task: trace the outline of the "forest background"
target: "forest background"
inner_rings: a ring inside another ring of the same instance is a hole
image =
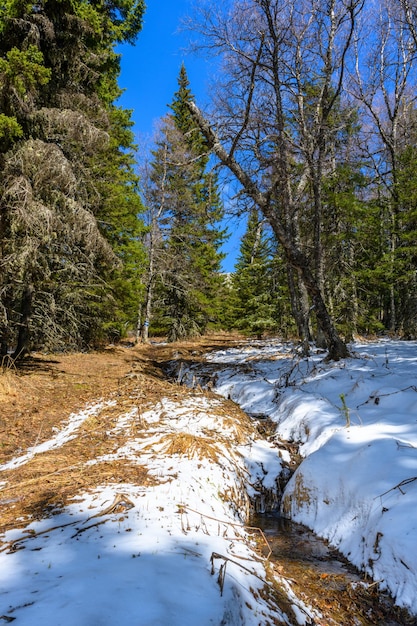
[[[347,355],[346,343],[356,334],[393,333],[409,339],[417,336],[416,251],[416,3],[412,0],[346,0],[316,1],[248,0],[244,2],[198,2],[185,25],[197,51],[214,59],[216,74],[204,111],[197,107],[185,64],[180,67],[169,108],[157,126],[150,151],[134,143],[131,111],[119,106],[120,44],[139,44],[146,9],[142,0],[43,0],[37,3],[7,0],[0,6],[0,338],[3,363],[15,362],[32,348],[52,350],[89,347],[133,333],[145,342],[151,332],[174,340],[215,329],[237,329],[256,336],[271,333],[300,338],[306,352],[312,339],[321,344],[333,359]],[[247,223],[233,274],[222,273],[226,212]]]

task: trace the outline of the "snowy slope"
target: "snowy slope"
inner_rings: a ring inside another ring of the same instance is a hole
[[[304,459],[286,487],[282,507],[285,515],[308,526],[347,556],[353,564],[367,572],[382,588],[390,591],[398,605],[417,613],[417,342],[387,341],[353,344],[354,358],[334,363],[325,363],[321,354],[305,359],[294,356],[288,346],[275,342],[259,342],[243,350],[229,350],[208,355],[211,372],[216,363],[218,368],[213,375],[216,392],[232,399],[253,416],[268,417],[276,423],[276,437],[300,443],[299,450]]]
[[[287,584],[294,614],[286,617],[263,593],[270,583],[263,560],[254,548],[253,535],[243,526],[248,507],[247,493],[261,498],[263,489],[273,489],[282,466],[276,447],[260,439],[248,422],[231,414],[227,404],[202,393],[168,396],[147,412],[122,410],[109,438],[124,432],[124,442],[110,454],[87,461],[95,466],[121,458],[138,467],[137,482],[106,483],[87,493],[79,493],[70,506],[49,517],[26,525],[16,519],[16,529],[0,536],[0,622],[14,621],[21,626],[76,626],[109,625],[122,626],[253,625],[273,623],[304,624],[314,612],[294,597]],[[214,353],[207,358],[207,370],[218,392],[232,399],[253,415],[268,417],[276,423],[276,438],[298,442],[304,459],[288,484],[282,501],[285,513],[323,535],[396,597],[396,602],[417,614],[417,390],[417,343],[386,341],[353,345],[357,357],[336,363],[325,363],[319,353],[306,360],[295,356],[292,345],[260,341],[246,348]],[[48,451],[77,441],[78,431],[89,414],[100,416],[100,403],[70,417],[51,440],[27,451],[0,467],[0,506],[7,506],[7,484],[15,469]],[[182,377],[192,379],[198,373],[182,371]]]
[[[88,493],[80,493],[71,505],[49,518],[29,524],[7,532],[0,537],[0,622],[14,621],[21,626],[159,625],[182,626],[221,624],[256,626],[260,623],[293,623],[261,591],[269,586],[263,560],[254,549],[254,536],[244,526],[248,505],[246,488],[254,493],[262,484],[273,487],[281,466],[274,447],[254,437],[247,420],[241,423],[226,413],[224,400],[208,399],[202,394],[183,395],[176,399],[166,398],[151,410],[140,414],[135,410],[120,415],[113,432],[124,431],[127,435],[125,444],[112,454],[90,459],[89,464],[101,464],[116,458],[128,460],[147,471],[147,479],[135,483],[106,484]],[[73,415],[59,433],[43,446],[0,467],[4,489],[11,469],[74,437],[87,412]],[[303,624],[306,614],[303,605],[293,607]],[[140,437],[135,427],[140,420]],[[97,413],[99,404],[92,411]]]

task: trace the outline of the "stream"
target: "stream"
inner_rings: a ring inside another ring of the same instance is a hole
[[[249,522],[251,526],[261,528],[272,551],[270,558],[271,565],[277,574],[288,579],[295,594],[316,612],[320,617],[307,623],[319,626],[366,626],[370,625],[393,626],[416,625],[417,620],[411,617],[404,611],[395,606],[392,599],[378,590],[378,586],[371,580],[367,579],[359,572],[338,552],[304,526],[283,518],[278,513],[254,514]]]
[[[374,581],[360,572],[340,553],[306,527],[284,518],[278,512],[279,504],[275,498],[274,506],[276,510],[263,513],[254,513],[248,522],[250,526],[261,529],[268,542],[271,552],[269,559],[270,566],[277,575],[287,580],[296,596],[312,609],[314,618],[306,616],[305,624],[313,626],[417,626],[417,618],[395,605],[393,598],[378,588],[378,581]],[[166,373],[177,381],[192,387],[199,386],[209,390],[212,386],[206,382],[212,379],[214,367],[209,364],[181,361],[180,365],[171,361],[168,365]],[[273,425],[258,416],[250,416],[260,435],[268,440],[273,434]],[[281,476],[280,487],[282,492],[300,459],[297,455],[297,445],[286,445],[287,450],[293,448],[291,467]],[[191,375],[184,375],[183,366]]]

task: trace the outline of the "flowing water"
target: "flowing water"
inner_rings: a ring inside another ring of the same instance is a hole
[[[394,626],[417,625],[417,620],[411,617],[404,611],[395,606],[391,598],[379,591],[377,584],[362,575],[340,554],[306,528],[274,514],[255,514],[249,523],[255,527],[261,528],[272,550],[270,561],[275,572],[289,581],[296,595],[312,608],[318,617],[305,623],[320,626],[370,626],[376,624],[380,626]]]

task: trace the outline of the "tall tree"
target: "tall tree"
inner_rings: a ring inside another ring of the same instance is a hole
[[[159,310],[159,318],[165,326],[170,339],[174,340],[190,335],[202,333],[216,317],[216,304],[222,279],[219,275],[222,255],[219,250],[225,234],[218,225],[223,213],[218,191],[217,177],[209,168],[209,152],[203,135],[195,126],[186,104],[193,100],[185,67],[181,66],[177,89],[170,107],[172,111],[163,121],[160,138],[154,151],[151,177],[154,189],[154,205],[160,218],[165,264],[159,268],[159,299],[161,303]]]
[[[326,305],[323,287],[321,227],[323,211],[323,174],[332,126],[331,118],[341,92],[346,68],[346,56],[351,47],[356,18],[362,7],[362,1],[327,2],[306,0],[295,4],[280,0],[252,0],[244,3],[228,2],[223,10],[213,9],[203,10],[197,26],[205,38],[208,48],[222,54],[224,81],[215,104],[215,125],[210,125],[195,105],[190,102],[190,110],[212,149],[222,164],[231,171],[241,184],[244,193],[254,201],[270,224],[277,239],[285,252],[288,264],[293,267],[306,288],[319,330],[324,334],[330,358],[344,357],[349,353],[336,328]],[[308,184],[312,190],[315,263],[311,261],[294,227]],[[311,84],[314,88],[314,97],[312,101]]]
[[[401,232],[403,219],[399,195],[399,159],[407,133],[406,129],[409,121],[409,111],[413,101],[416,88],[415,66],[416,46],[412,29],[407,27],[408,11],[404,15],[400,9],[408,3],[384,1],[368,9],[367,22],[360,24],[356,45],[357,60],[355,64],[356,71],[351,83],[352,93],[361,105],[367,131],[365,146],[368,151],[368,159],[372,164],[375,191],[381,211],[381,236],[389,242],[380,259],[380,266],[384,265],[384,275],[389,278],[385,285],[387,292],[384,305],[386,322],[393,333],[401,327],[401,320],[398,316],[400,307],[399,294],[397,288],[397,275],[401,270]],[[366,43],[363,34],[364,29],[368,35]],[[372,21],[372,29],[370,32],[368,21]]]
[[[37,344],[53,346],[90,340],[99,325],[97,311],[104,312],[103,302],[112,302],[105,280],[119,263],[117,245],[113,250],[116,208],[121,198],[130,197],[131,201],[123,201],[128,219],[118,225],[119,233],[130,236],[129,228],[138,206],[133,197],[133,179],[124,149],[129,143],[127,114],[118,114],[113,103],[120,93],[117,84],[119,60],[113,49],[114,42],[132,41],[140,29],[144,6],[142,0],[116,0],[106,4],[77,0],[45,0],[39,3],[5,0],[0,10],[0,133],[2,139],[0,151],[0,250],[2,269],[0,289],[0,332],[2,353],[6,355],[12,345],[16,359],[28,349],[29,333]],[[111,168],[103,163],[110,153],[113,157]],[[109,235],[108,223],[113,223],[113,235]]]

